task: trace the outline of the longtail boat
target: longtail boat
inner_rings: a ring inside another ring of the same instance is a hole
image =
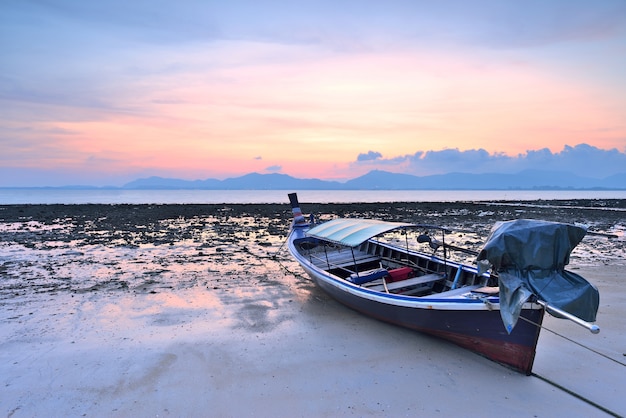
[[[480,252],[445,243],[446,228],[430,225],[376,220],[339,218],[320,223],[304,218],[296,193],[289,195],[293,218],[288,240],[289,252],[302,268],[324,291],[343,304],[370,317],[442,338],[527,375],[531,374],[544,313],[572,320],[596,333],[600,330],[594,323],[599,301],[598,290],[585,279],[564,269],[571,251],[585,235],[586,229],[582,226],[534,220],[515,220],[497,224]],[[471,264],[454,261],[449,255],[455,251],[476,255],[476,262]]]

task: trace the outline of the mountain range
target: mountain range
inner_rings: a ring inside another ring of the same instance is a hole
[[[251,173],[238,177],[221,180],[216,179],[196,180],[192,181],[172,178],[152,177],[134,180],[121,187],[125,189],[194,189],[227,190],[284,190],[288,189],[299,190],[500,190],[517,189],[521,190],[552,189],[610,189],[626,190],[626,172],[600,179],[582,176],[567,172],[536,170],[527,170],[513,174],[491,173],[482,174],[460,173],[453,173],[425,176],[418,176],[375,170],[362,176],[343,182],[314,179],[301,179],[283,174],[267,174]]]

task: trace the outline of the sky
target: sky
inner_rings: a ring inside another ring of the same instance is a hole
[[[450,172],[517,172],[528,168],[571,171],[597,179],[626,171],[626,2],[622,0],[477,0],[306,1],[114,0],[103,2],[65,0],[2,0],[0,7],[0,187],[83,185],[118,186],[140,177],[157,176],[187,179],[228,178],[255,172],[344,181],[376,169],[422,176]]]

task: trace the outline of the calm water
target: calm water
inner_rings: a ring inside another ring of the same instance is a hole
[[[176,204],[241,203],[288,203],[287,194],[292,191],[279,190],[108,190],[18,189],[0,189],[0,204],[86,204],[90,203],[111,204]],[[626,199],[626,190],[618,191],[565,191],[483,190],[437,190],[379,191],[359,190],[339,191],[304,190],[298,191],[299,201],[304,202],[335,203],[382,202],[417,202],[421,201],[438,202],[469,201],[522,200],[600,199]]]

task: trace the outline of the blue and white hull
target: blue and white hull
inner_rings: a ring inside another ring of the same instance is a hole
[[[293,225],[288,242],[289,251],[309,276],[326,292],[342,304],[373,318],[442,338],[526,374],[531,373],[544,310],[541,305],[528,302],[524,304],[519,321],[511,333],[507,332],[500,315],[498,295],[483,294],[483,290],[497,286],[497,279],[487,274],[479,274],[475,267],[464,265],[427,254],[397,247],[371,238],[351,249],[341,248],[334,242],[326,242],[318,237],[308,235],[312,227],[302,220]],[[377,274],[377,265],[383,266],[390,274],[358,284],[366,274]],[[390,281],[393,271],[407,269],[408,265],[412,274],[397,281]]]

